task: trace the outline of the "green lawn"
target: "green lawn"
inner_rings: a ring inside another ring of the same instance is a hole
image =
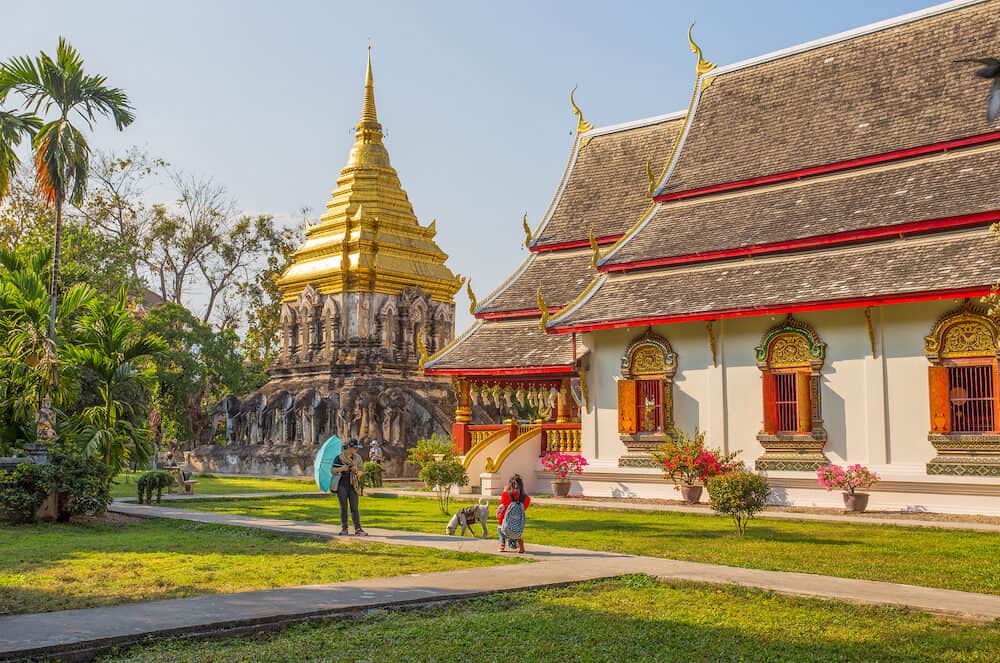
[[[389,546],[358,541],[349,545],[320,538],[292,536],[241,528],[180,521],[131,519],[117,524],[85,524],[0,527],[0,614],[39,612],[227,592],[345,581],[360,578],[432,572],[516,562],[516,559],[409,547]]]
[[[885,526],[876,522],[859,524],[808,521],[754,520],[744,540],[738,537],[730,520],[720,516],[663,512],[612,511],[536,505],[529,509],[525,543],[539,543],[763,569],[793,571],[938,587],[1000,595],[1000,543],[1000,535],[993,533]],[[327,496],[185,502],[178,506],[237,514],[321,522],[340,522],[336,499]],[[386,496],[365,496],[361,501],[362,521],[367,526],[442,533],[447,518],[439,512],[435,500]]]
[[[1000,645],[1000,625],[973,625],[900,610],[779,596],[746,589],[659,582],[642,575],[557,589],[494,595],[466,602],[407,611],[379,611],[359,619],[306,624],[261,636],[197,641],[165,641],[116,656],[113,660],[158,663],[177,661],[265,661],[284,662],[334,660],[394,661],[685,661],[941,661],[995,661]]]
[[[276,479],[241,477],[231,477],[207,474],[192,476],[198,482],[195,486],[195,494],[220,495],[266,492],[293,492],[314,491],[318,490],[314,481],[310,479]],[[140,473],[126,473],[116,478],[112,490],[113,497],[126,497],[135,498],[137,494],[136,481]]]

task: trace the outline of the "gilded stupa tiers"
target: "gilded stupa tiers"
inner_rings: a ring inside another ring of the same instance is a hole
[[[360,119],[356,126],[356,139],[330,200],[318,224],[306,228],[306,241],[293,256],[293,263],[277,282],[285,302],[294,301],[310,283],[322,294],[346,292],[376,292],[386,294],[399,294],[408,288],[419,287],[436,301],[451,303],[461,283],[445,264],[447,256],[434,241],[436,231],[434,222],[425,227],[419,223],[383,143],[383,132],[377,116],[370,50]]]

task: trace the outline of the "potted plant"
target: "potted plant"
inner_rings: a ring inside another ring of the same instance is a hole
[[[719,451],[705,448],[704,433],[696,430],[693,437],[689,436],[680,429],[674,428],[663,446],[653,454],[654,459],[663,467],[666,478],[671,479],[687,504],[697,504],[700,500],[703,490],[703,485],[695,485],[696,481],[703,483],[710,478],[724,473],[731,467],[736,454],[724,455]]]
[[[586,459],[580,455],[557,452],[549,452],[542,457],[541,464],[546,471],[556,473],[556,478],[552,482],[553,494],[559,497],[566,497],[569,493],[570,485],[569,474],[582,474],[583,468],[588,464]]]
[[[869,497],[868,493],[857,493],[858,489],[868,488],[878,482],[879,478],[877,474],[871,471],[867,467],[857,464],[849,466],[845,469],[838,465],[833,464],[821,467],[817,471],[817,482],[827,490],[839,489],[843,491],[843,497],[846,511],[862,512],[866,509]]]

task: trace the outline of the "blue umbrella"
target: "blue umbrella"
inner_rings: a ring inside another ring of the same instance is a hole
[[[314,473],[315,481],[320,490],[327,492],[330,490],[332,481],[331,468],[334,459],[342,452],[342,441],[335,435],[329,438],[320,448],[315,456],[314,465]]]

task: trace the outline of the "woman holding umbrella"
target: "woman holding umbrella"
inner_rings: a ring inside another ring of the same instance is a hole
[[[336,481],[336,491],[340,507],[340,516],[342,529],[340,535],[349,535],[347,515],[349,505],[356,536],[367,536],[367,532],[361,528],[358,504],[360,489],[360,478],[363,474],[362,467],[363,460],[357,451],[364,445],[356,439],[352,438],[340,454],[334,458],[331,467],[331,472]]]

